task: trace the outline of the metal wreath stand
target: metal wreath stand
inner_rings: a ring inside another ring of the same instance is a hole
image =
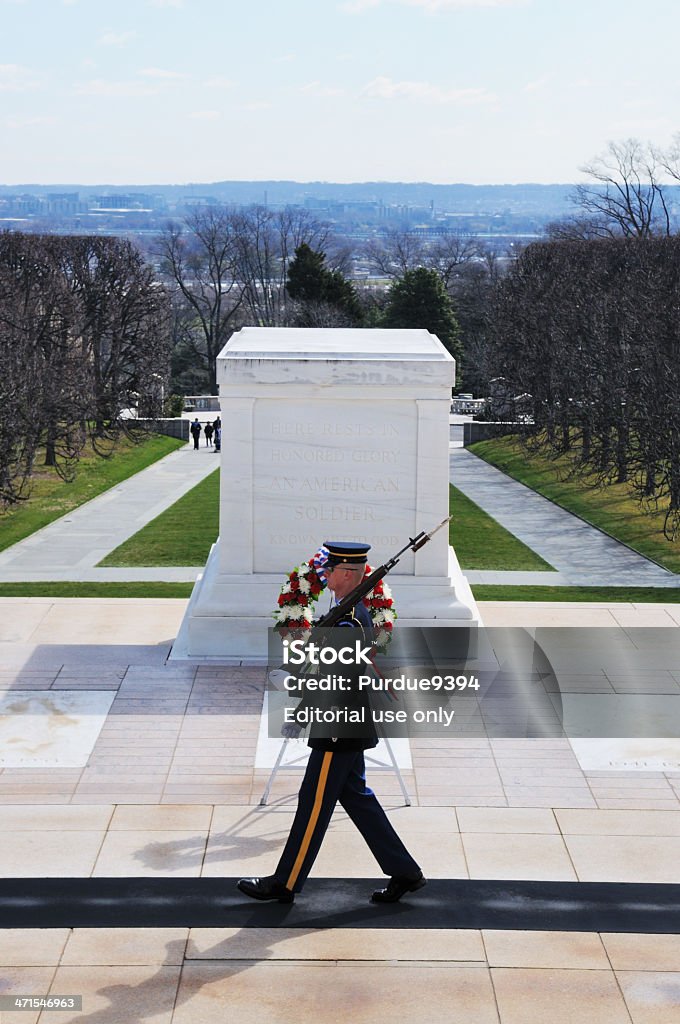
[[[391,764],[380,761],[364,752],[365,759],[380,769],[393,771],[398,780],[404,800],[405,806],[411,806],[411,800],[391,745],[387,737],[383,736],[380,739],[384,742]],[[277,775],[280,770],[303,770],[307,765],[299,765],[295,762],[284,763],[283,758],[290,740],[289,738],[284,738],[276,760],[259,803],[262,807],[267,805],[270,791]],[[299,757],[296,761],[302,760]]]

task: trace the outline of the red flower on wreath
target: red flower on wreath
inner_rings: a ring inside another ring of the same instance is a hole
[[[323,569],[326,556],[320,557],[321,553],[317,554],[289,573],[277,600],[278,610],[274,613],[275,627],[279,632],[288,634],[293,633],[297,635],[312,627],[308,612],[315,604],[326,585]],[[389,643],[394,621],[397,616],[391,593],[384,580],[380,580],[373,589],[364,597],[363,602],[369,611],[374,625],[376,648],[385,648]],[[365,577],[374,570],[366,564]]]

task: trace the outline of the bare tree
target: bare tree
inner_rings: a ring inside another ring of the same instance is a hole
[[[365,256],[373,269],[386,278],[394,279],[403,277],[406,272],[426,265],[425,250],[422,239],[406,230],[390,229],[378,240],[372,240],[367,243],[364,249]]]
[[[672,180],[680,183],[680,132],[676,132],[673,138],[670,145],[667,149],[657,148],[653,148],[654,156],[658,164]]]
[[[168,300],[165,291],[154,278],[153,272],[132,244],[122,239],[80,236],[69,239],[64,271],[80,304],[79,336],[83,354],[92,374],[93,406],[89,418],[93,424],[93,440],[101,445],[102,439],[113,444],[121,427],[120,411],[133,402],[133,396],[140,396],[146,412],[158,412],[158,397],[169,383],[170,330]]]
[[[365,255],[373,269],[383,276],[390,279],[402,278],[406,272],[422,267],[436,270],[448,290],[456,278],[464,267],[483,258],[489,249],[474,236],[462,231],[450,231],[429,241],[404,229],[393,229],[380,238],[369,241],[364,248]]]
[[[31,317],[34,299],[30,268],[26,268],[28,277],[23,288],[18,287],[18,267],[6,247],[7,233],[0,236],[2,252],[0,256],[0,409],[0,506],[12,505],[24,497],[28,480],[33,467],[39,442],[39,433],[34,424],[35,410],[39,409],[41,372],[39,353],[31,338],[26,345],[28,321]]]
[[[545,228],[545,233],[548,240],[556,242],[561,241],[588,241],[600,238],[608,238],[612,236],[612,228],[610,222],[603,216],[590,215],[592,216],[577,216],[567,217],[561,220],[549,222]]]
[[[87,437],[86,422],[93,405],[91,366],[79,343],[82,307],[64,272],[64,258],[70,247],[70,239],[51,236],[38,236],[33,242],[42,274],[40,305],[43,315],[39,339],[39,352],[42,364],[40,401],[35,411],[35,428],[44,440],[46,465],[53,466],[63,479],[73,479],[78,461]],[[33,315],[32,322],[36,325],[41,321]]]
[[[0,500],[6,505],[26,495],[37,451],[44,445],[45,462],[67,480],[72,477],[90,427],[99,452],[106,455],[121,430],[120,412],[135,393],[153,404],[168,378],[169,337],[166,294],[131,243],[112,238],[65,237],[5,232],[0,236],[0,397],[3,413],[0,429]]]
[[[3,489],[5,502],[24,494],[38,447],[44,445],[44,464],[54,467],[63,478],[70,479],[86,438],[83,423],[91,396],[87,370],[80,353],[77,336],[77,304],[61,271],[61,254],[69,240],[50,236],[5,233],[0,240],[0,266],[2,270],[2,287],[0,291],[0,329],[6,346],[4,378],[10,392],[8,409],[13,410],[9,420],[13,451],[6,450],[10,465]]]
[[[490,333],[490,314],[494,290],[500,278],[502,265],[492,255],[490,260],[480,257],[460,265],[450,281],[448,291],[455,308],[461,336],[462,360],[458,375],[464,382],[465,390],[487,395],[489,382],[496,374],[490,355],[489,337]]]
[[[462,268],[482,259],[492,251],[473,235],[465,232],[453,231],[438,237],[430,249],[425,255],[425,262],[427,266],[438,271],[447,289],[451,287],[456,276],[460,274]]]
[[[585,471],[600,485],[627,483],[644,507],[664,512],[664,532],[670,541],[680,537],[680,335],[677,312],[680,307],[680,236],[541,243],[528,247],[496,290],[493,320],[495,372],[505,380],[509,394],[529,394],[533,421],[528,427],[531,445],[552,457],[569,453],[573,472]]]
[[[592,160],[581,169],[592,181],[576,186],[573,200],[586,215],[595,219],[595,230],[604,236],[645,237],[654,234],[671,234],[669,209],[661,177],[664,167],[653,147],[631,138],[621,142],[610,142],[605,152]]]
[[[162,270],[171,280],[174,292],[174,322],[175,348],[186,350],[207,374],[211,393],[216,393],[216,357],[232,332],[244,295],[236,276],[238,245],[233,213],[225,209],[207,209],[192,214],[183,225],[170,224],[162,234],[157,248]]]
[[[306,211],[293,208],[274,210],[261,206],[255,206],[232,214],[232,219],[236,249],[236,273],[241,290],[245,313],[250,323],[256,326],[278,326],[287,323],[288,297],[285,288],[289,264],[294,258],[295,250],[304,243],[316,250],[324,250],[329,237],[329,227],[318,221]]]
[[[181,225],[172,224],[163,232],[156,251],[161,261],[161,270],[172,283],[174,327],[173,372],[196,387],[205,386],[204,377],[210,390],[216,392],[216,357],[236,328],[245,324],[272,326],[286,324],[290,315],[289,300],[285,290],[288,268],[297,247],[303,243],[320,249],[329,238],[329,230],[306,212],[292,208],[272,210],[262,205],[242,209],[212,208],[196,212]],[[335,249],[334,260],[341,265],[347,258],[341,249]]]

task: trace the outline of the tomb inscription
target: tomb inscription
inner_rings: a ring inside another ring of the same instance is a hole
[[[254,413],[253,475],[256,513],[254,535],[254,572],[286,571],[317,549],[324,539],[346,540],[365,539],[373,545],[372,565],[384,561],[414,528],[416,465],[416,403],[401,402],[398,409],[387,403],[377,403],[374,411],[382,409],[372,422],[352,422],[353,403],[309,401],[300,409],[279,400],[257,400]],[[403,572],[412,572],[412,558],[404,560]],[[367,408],[362,402],[361,411],[364,416]]]

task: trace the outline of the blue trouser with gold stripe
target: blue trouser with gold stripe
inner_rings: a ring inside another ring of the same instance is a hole
[[[403,844],[371,789],[366,786],[364,756],[363,751],[329,751],[312,750],[299,794],[297,810],[287,842],[274,875],[277,881],[297,893],[301,890],[316,858],[336,804],[339,802],[363,836],[385,875],[393,876],[418,877],[420,869]]]

